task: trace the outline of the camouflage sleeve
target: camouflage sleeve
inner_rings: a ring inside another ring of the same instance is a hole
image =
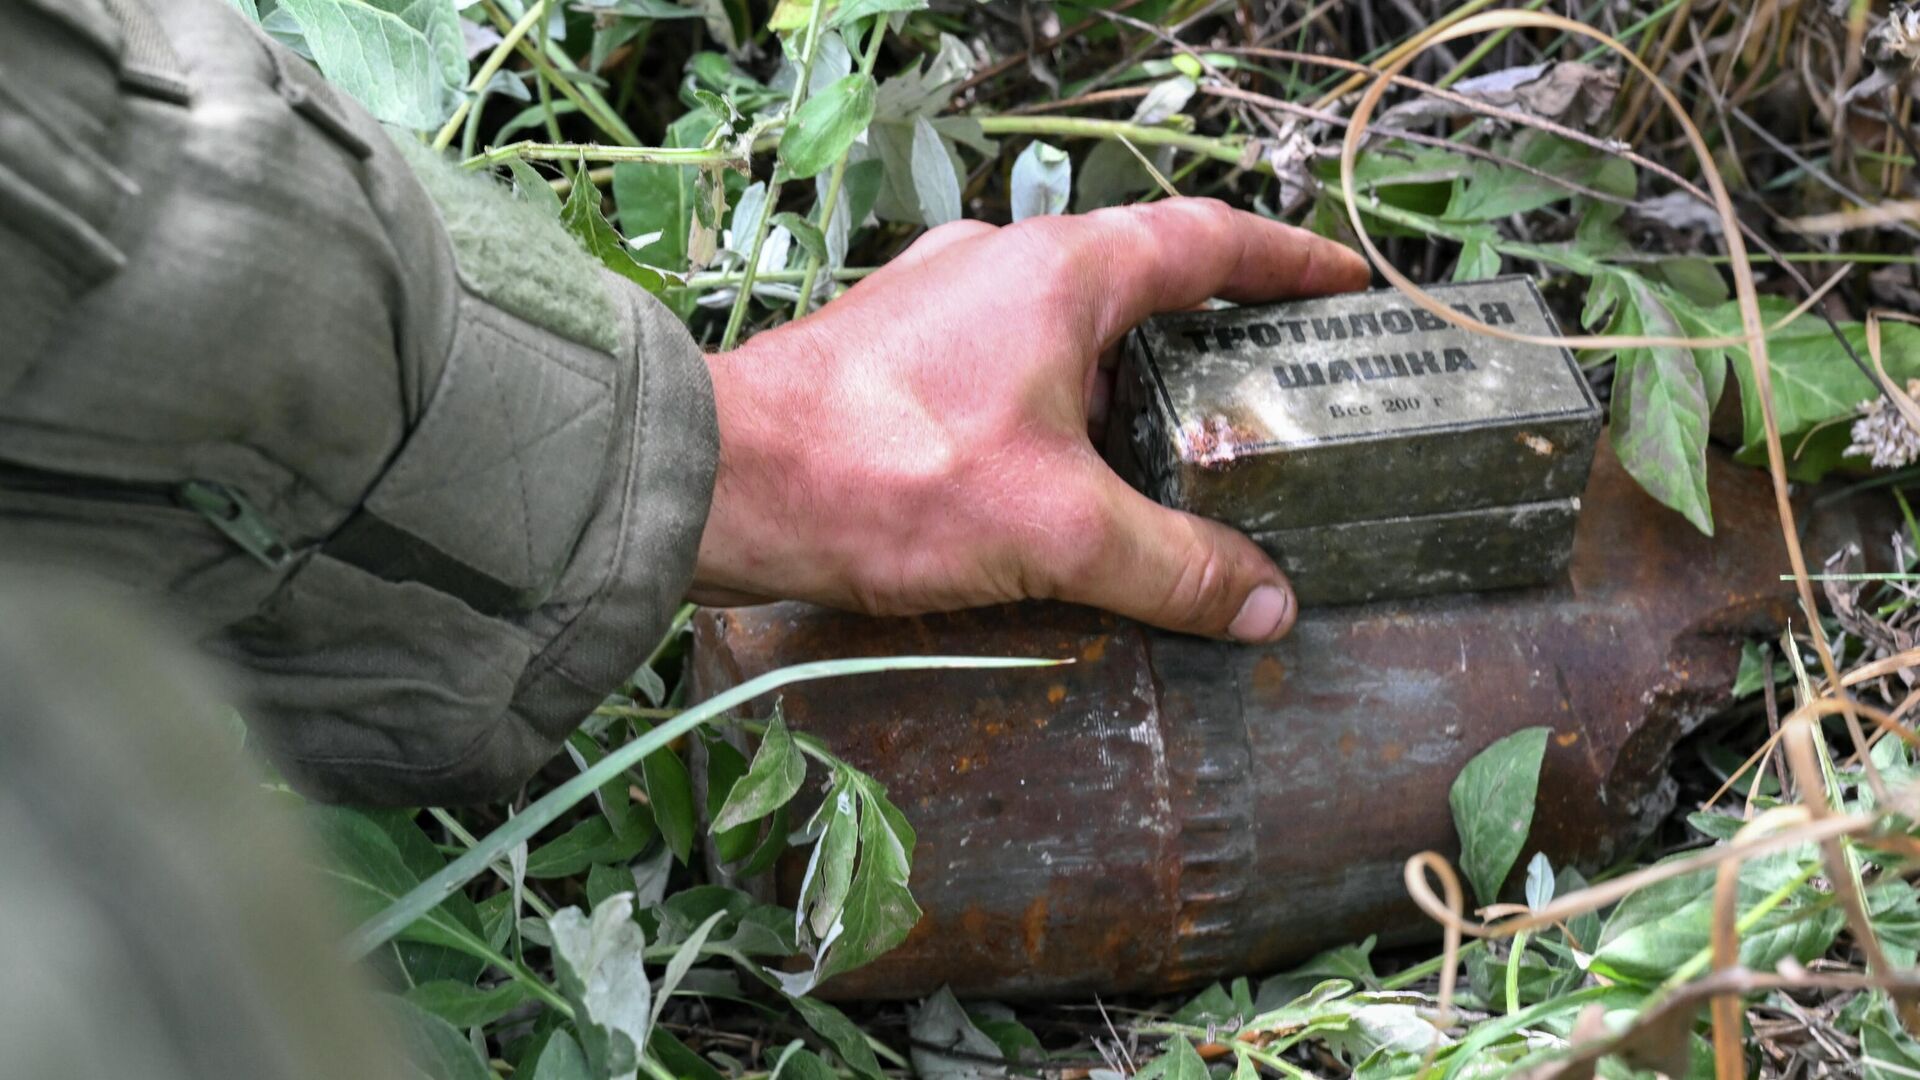
[[[553,223],[486,180],[407,150],[222,0],[28,0],[0,6],[0,409],[0,558],[14,565],[70,565],[161,602],[183,632],[239,667],[251,725],[293,783],[323,799],[388,804],[479,800],[513,790],[648,652],[686,590],[711,491],[718,442],[702,354],[662,304],[597,266]]]

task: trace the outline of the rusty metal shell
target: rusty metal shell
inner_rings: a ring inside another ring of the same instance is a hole
[[[895,952],[824,987],[828,997],[913,997],[949,984],[962,994],[1028,997],[1175,988],[1228,974],[1265,970],[1373,932],[1398,942],[1433,933],[1404,897],[1402,862],[1420,849],[1456,849],[1447,793],[1461,766],[1493,740],[1530,725],[1552,728],[1532,842],[1559,864],[1603,865],[1645,834],[1675,799],[1664,765],[1677,739],[1727,703],[1743,637],[1777,629],[1791,613],[1792,595],[1766,476],[1714,459],[1709,472],[1717,535],[1709,539],[1643,494],[1604,445],[1592,471],[1568,580],[1553,587],[1307,611],[1287,641],[1255,648],[1162,633],[1082,608],[1035,604],[912,619],[872,619],[792,604],[701,613],[695,624],[695,690],[705,695],[786,663],[840,656],[930,653],[1073,657],[1072,667],[1006,672],[904,673],[809,684],[785,692],[785,716],[882,781],[920,836],[911,886],[927,914]],[[1877,504],[1858,500],[1825,510],[1807,546],[1818,553],[1856,539],[1876,549],[1889,533]]]

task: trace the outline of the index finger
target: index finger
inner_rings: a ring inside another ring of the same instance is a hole
[[[1363,289],[1371,275],[1366,259],[1351,249],[1307,231],[1229,207],[1212,199],[1178,198],[1154,203],[1101,210],[1072,220],[1077,229],[1068,257],[1081,261],[1087,279],[1102,283],[1094,298],[1095,328],[1103,347],[1119,339],[1129,329],[1154,313],[1189,309],[1215,296],[1245,304]]]

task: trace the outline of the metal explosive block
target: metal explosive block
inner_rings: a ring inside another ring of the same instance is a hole
[[[1562,575],[1601,417],[1588,385],[1568,350],[1519,344],[1460,329],[1409,303],[1394,289],[1284,304],[1175,314],[1150,319],[1129,339],[1108,440],[1108,455],[1142,490],[1164,504],[1232,524],[1255,537],[1292,577],[1304,603],[1337,603],[1541,583]],[[1435,288],[1436,295],[1487,323],[1533,334],[1557,334],[1554,321],[1527,277],[1507,277]]]
[[[959,994],[1032,997],[1174,989],[1226,975],[1269,970],[1376,932],[1389,944],[1437,936],[1437,926],[1410,906],[1400,877],[1405,858],[1421,850],[1457,851],[1447,792],[1463,765],[1497,738],[1534,725],[1552,728],[1527,852],[1592,869],[1624,855],[1674,804],[1666,762],[1678,738],[1729,703],[1743,638],[1798,618],[1767,477],[1711,454],[1708,479],[1718,533],[1709,539],[1643,493],[1604,447],[1594,465],[1567,575],[1553,586],[1305,612],[1290,638],[1267,646],[1240,646],[1154,631],[1081,608],[1039,604],[912,619],[872,619],[793,604],[700,613],[694,621],[693,689],[702,698],[784,664],[840,656],[927,653],[1072,657],[1058,669],[887,674],[798,685],[783,691],[785,717],[879,779],[919,834],[911,886],[926,915],[898,950],[821,988],[828,997],[919,997],[950,983]],[[1867,496],[1828,503],[1810,521],[1806,549],[1821,554],[1858,540],[1876,552],[1899,525],[1889,500]],[[783,867],[780,898],[792,902],[802,866]]]

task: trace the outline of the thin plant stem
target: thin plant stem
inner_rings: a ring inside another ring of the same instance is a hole
[[[694,274],[688,276],[681,287],[690,290],[717,289],[741,284],[745,279],[744,271],[730,271]],[[775,283],[796,284],[804,279],[805,270],[781,270],[762,272],[755,277],[756,283],[767,284]],[[845,267],[829,271],[834,280],[844,282],[857,281],[876,272],[879,267]]]
[[[571,80],[560,75],[562,69],[580,73],[579,68],[563,50],[548,40],[541,49],[523,39],[517,47],[524,57],[551,80],[553,86],[576,105],[608,137],[623,145],[636,146],[641,141],[592,86],[575,86]],[[503,32],[513,24],[494,0],[481,0],[487,15]]]
[[[442,903],[513,846],[531,838],[581,800],[658,749],[754,698],[793,683],[839,676],[898,670],[940,670],[1053,666],[1063,661],[1015,658],[931,656],[870,658],[812,662],[786,667],[749,680],[706,701],[606,755],[603,759],[538,799],[475,846],[356,929],[345,941],[349,957],[360,958],[388,941]]]
[[[762,251],[778,206],[780,191],[778,165],[769,178],[761,211],[755,223],[754,235],[745,256],[742,285],[734,301],[720,345],[721,352],[731,350],[738,344],[751,299]],[[809,16],[796,79],[784,115],[790,121],[804,103],[809,92],[812,70],[820,37],[825,2],[810,5]]]
[[[436,153],[446,150],[458,132],[479,95],[491,81],[506,59],[537,21],[545,17],[548,0],[540,0],[529,6],[525,14],[508,29],[468,83],[468,95],[440,130],[430,145]]]
[[[818,226],[824,236],[829,230],[837,207],[848,163],[848,153],[843,151],[833,165],[820,210]],[[817,256],[809,254],[792,317],[797,320],[807,314],[821,263]],[[861,73],[871,77],[887,27],[889,16],[883,13],[875,16],[867,47],[861,59]]]
[[[1530,936],[1529,931],[1521,931],[1514,937],[1505,973],[1505,984],[1506,1010],[1509,1015],[1518,1013],[1521,1009],[1519,989],[1519,978],[1522,962]]]
[[[480,168],[495,165],[513,158],[563,162],[593,161],[610,162],[638,162],[672,165],[742,167],[745,163],[736,153],[724,148],[687,148],[632,146],[608,146],[589,144],[522,141],[494,148],[461,162],[465,168]]]
[[[983,133],[989,135],[1013,134],[1048,135],[1070,138],[1126,139],[1140,146],[1168,146],[1236,165],[1245,164],[1258,171],[1269,171],[1264,162],[1245,162],[1246,144],[1242,137],[1210,137],[1163,127],[1141,125],[1123,121],[1071,116],[1020,115],[1016,116],[984,116],[977,118]]]
[[[431,815],[439,822],[466,848],[471,849],[480,841],[450,813],[439,807],[430,808]],[[523,891],[523,898],[529,907],[543,918],[553,918],[554,910],[531,891]],[[496,876],[509,885],[513,884],[510,865],[496,861],[490,865]]]

